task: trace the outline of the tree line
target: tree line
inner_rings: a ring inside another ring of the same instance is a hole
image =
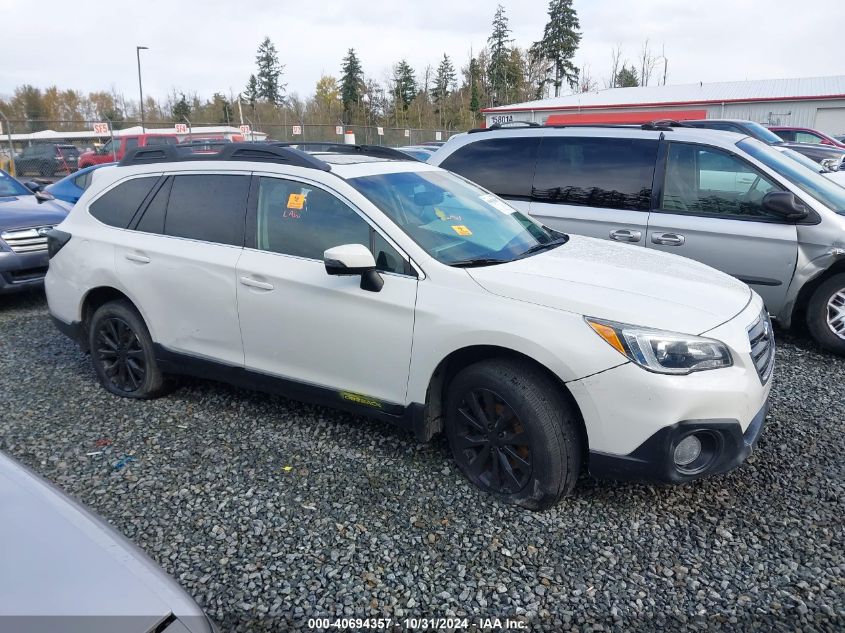
[[[350,47],[339,65],[339,76],[325,75],[317,80],[313,93],[305,97],[288,92],[279,53],[269,36],[265,37],[256,51],[255,66],[239,94],[216,92],[206,100],[194,93],[174,90],[162,100],[147,96],[144,106],[145,121],[151,126],[189,120],[194,124],[238,125],[242,117],[258,129],[279,125],[333,124],[440,129],[463,129],[479,124],[481,109],[574,92],[595,91],[599,86],[586,65],[579,69],[574,62],[581,39],[580,24],[571,0],[550,0],[547,23],[539,40],[526,47],[515,45],[505,10],[500,4],[494,14],[486,47],[475,53],[471,51],[465,63],[459,66],[445,52],[436,64],[414,69],[405,58],[394,63],[385,77],[376,78],[365,73],[363,64],[355,49]],[[87,93],[53,86],[45,89],[23,84],[8,101],[0,99],[0,110],[11,120],[25,121],[30,132],[48,126],[58,129],[78,129],[88,121],[110,119],[116,128],[141,120],[138,103],[113,90]],[[647,85],[658,60],[645,42],[639,65],[623,60],[621,46],[614,47],[610,80],[605,80],[605,87]]]

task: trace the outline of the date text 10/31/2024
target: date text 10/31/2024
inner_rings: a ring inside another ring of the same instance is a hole
[[[369,629],[382,630],[392,629],[395,624],[399,624],[406,630],[453,630],[467,629],[473,626],[483,631],[522,630],[528,630],[528,623],[522,620],[503,618],[415,618],[411,617],[398,620],[391,618],[315,618],[309,619],[307,624],[309,629],[326,630],[334,629],[345,630],[365,630]]]

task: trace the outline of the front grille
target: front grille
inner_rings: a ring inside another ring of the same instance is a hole
[[[751,356],[760,379],[763,384],[767,383],[772,374],[774,364],[775,348],[774,333],[768,313],[764,308],[760,316],[748,329],[748,334],[751,350]]]
[[[47,251],[47,239],[46,235],[42,235],[43,232],[52,228],[50,225],[43,227],[38,227],[6,231],[0,233],[0,237],[11,249],[14,253],[26,253],[43,251]]]

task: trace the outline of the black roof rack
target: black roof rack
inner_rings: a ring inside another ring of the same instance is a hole
[[[310,150],[316,152],[326,152],[342,154],[353,154],[378,158],[397,160],[417,161],[417,159],[397,149],[383,146],[363,144],[345,144],[314,141],[316,142],[274,142],[269,145],[284,148],[289,147],[306,151]]]
[[[220,151],[210,152],[204,150],[205,145],[167,145],[140,147],[128,151],[118,164],[122,166],[139,165],[169,162],[200,161],[244,161],[281,163],[293,166],[317,169],[330,172],[330,165],[305,152],[289,147],[242,142],[240,143],[220,143]]]
[[[690,128],[695,127],[682,121],[669,119],[661,119],[646,123],[641,126],[643,130],[651,130],[670,131],[676,127]]]
[[[482,128],[474,128],[469,130],[468,133],[474,133],[518,128],[523,127],[537,128],[540,127],[548,127],[532,121],[507,121],[509,122],[495,123],[488,127]]]

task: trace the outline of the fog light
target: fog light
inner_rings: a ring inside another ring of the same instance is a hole
[[[696,461],[701,454],[702,448],[701,440],[694,435],[689,435],[678,443],[674,451],[674,462],[679,467],[686,467]]]

